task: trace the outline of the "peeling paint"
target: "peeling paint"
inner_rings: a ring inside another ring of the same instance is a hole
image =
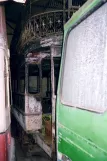
[[[26,130],[31,132],[31,133],[36,131],[37,130],[41,129],[42,127],[42,112],[40,115],[30,116],[26,116]]]
[[[30,114],[34,113],[37,114],[35,113],[39,114],[37,113],[42,113],[42,107],[41,102],[37,100],[35,96],[31,95],[29,95],[29,110],[28,108],[29,111],[28,112],[32,113]]]

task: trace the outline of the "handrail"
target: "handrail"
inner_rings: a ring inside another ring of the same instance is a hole
[[[64,22],[67,22],[68,20],[68,10],[58,10],[54,11],[46,12],[31,16],[24,24],[22,28],[22,32],[21,32],[19,40],[17,46],[17,50],[19,51],[27,44],[32,41],[36,39],[39,39],[43,37],[51,36],[56,35],[54,34],[61,35],[63,32],[63,28]],[[73,13],[78,9],[74,7],[75,8],[71,7],[73,8],[70,11],[70,17],[71,17]]]

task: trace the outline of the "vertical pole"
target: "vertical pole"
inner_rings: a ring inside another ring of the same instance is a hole
[[[25,94],[29,93],[28,92],[28,65],[29,64],[25,63]]]
[[[40,96],[42,99],[42,60],[40,61],[38,67],[39,65],[39,82],[40,92]]]
[[[49,75],[47,78],[47,90],[49,93]]]
[[[28,65],[29,64],[25,63],[25,113],[29,113],[29,102],[28,89],[28,74],[29,76],[28,69]]]
[[[55,102],[54,97],[55,93],[54,80],[55,82],[54,77],[54,62],[53,57],[55,50],[55,48],[52,44],[51,49],[51,84],[52,94],[51,98],[52,96],[52,123],[56,122],[55,121],[55,106],[54,103],[55,105],[54,100]]]
[[[66,21],[66,16],[65,18],[66,14],[65,16],[66,8],[66,0],[63,0],[63,25],[64,25]]]
[[[53,60],[56,50],[56,49],[54,45],[52,45],[51,48],[51,82],[52,96],[51,94],[52,100],[52,157],[55,152],[55,143],[54,138],[55,140],[55,135],[53,134],[55,123],[55,111],[56,113],[55,104],[56,99],[55,96],[55,85],[54,70],[54,58]]]
[[[31,0],[29,0],[29,13],[30,11],[29,15],[29,19],[31,16]]]
[[[72,0],[68,0],[68,19],[70,19],[70,12],[72,5]]]

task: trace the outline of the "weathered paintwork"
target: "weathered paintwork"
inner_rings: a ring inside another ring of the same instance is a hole
[[[0,133],[2,133],[6,131],[10,125],[10,105],[8,100],[8,102],[6,105],[5,99],[5,95],[7,95],[7,100],[8,99],[9,99],[8,93],[9,91],[8,92],[9,89],[7,84],[7,90],[6,88],[7,93],[5,93],[5,84],[4,82],[6,79],[9,80],[9,58],[7,44],[6,28],[5,15],[5,10],[3,5],[1,5],[0,8]]]
[[[5,134],[0,134],[0,160],[5,161],[6,161],[7,154],[6,151],[6,134],[4,133]]]
[[[42,128],[42,107],[43,109],[42,100],[42,94],[40,93],[44,92],[42,90],[42,82],[40,86],[40,90],[39,93],[33,94],[29,93],[28,90],[28,77],[29,73],[28,71],[29,65],[33,64],[37,64],[39,68],[40,75],[41,75],[42,71],[41,67],[42,63],[43,60],[47,58],[48,59],[50,59],[50,51],[48,48],[48,50],[36,52],[28,53],[21,64],[25,65],[25,93],[17,93],[17,95],[20,95],[20,99],[17,99],[22,103],[22,107],[19,103],[19,105],[14,105],[12,111],[15,117],[25,131],[31,132],[31,133]],[[52,46],[53,50],[52,55],[52,61],[54,57],[56,57],[60,59],[61,55],[61,47],[56,45],[57,46],[53,45],[55,46]],[[53,122],[55,122],[55,97],[53,93],[52,101],[53,99],[54,101],[54,106],[52,111],[53,115]],[[54,64],[52,68],[51,66],[51,70],[55,69],[54,68]],[[52,83],[54,84],[54,82],[52,79]],[[40,76],[40,78],[41,80],[42,76]],[[21,102],[24,100],[24,103]],[[14,96],[16,94],[15,92]],[[23,105],[23,110],[22,108]],[[52,73],[54,74],[54,72]],[[54,77],[54,75],[52,76]]]
[[[3,4],[0,4],[0,161],[14,161],[15,157],[13,156],[14,151],[13,140],[15,139],[11,139],[10,124],[11,124],[10,117],[10,105],[9,88],[9,78],[10,74],[9,59],[9,51],[7,45],[6,25],[5,13],[5,9]]]
[[[57,99],[57,149],[58,147],[57,153],[57,160],[59,161],[63,161],[62,156],[65,156],[69,158],[69,160],[74,161],[107,161],[107,141],[106,137],[107,131],[107,125],[106,127],[107,121],[107,113],[101,114],[99,114],[76,108],[71,108],[73,107],[66,106],[61,103],[60,92],[61,86],[60,81],[59,82],[58,92]],[[68,22],[65,26],[64,33],[64,44],[67,33],[70,29],[73,26],[85,15],[97,6],[101,5],[104,1],[98,0],[90,0],[78,11],[74,15]],[[62,80],[61,79],[61,73],[60,75],[59,80]],[[62,69],[62,63],[61,65],[61,71]],[[64,53],[62,56],[63,61],[63,57]]]
[[[36,115],[24,115],[15,108],[14,109],[13,107],[12,112],[14,115],[16,119],[24,130],[24,131],[31,132],[31,133],[37,131],[35,130],[41,129],[42,125],[42,113],[38,115],[34,116]]]

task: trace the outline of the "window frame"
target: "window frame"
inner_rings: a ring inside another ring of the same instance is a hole
[[[96,6],[96,8],[94,8],[91,12],[86,14],[87,15],[83,15],[79,20],[78,19],[76,23],[72,24],[70,28],[68,29],[67,30],[64,40],[62,51],[61,66],[61,72],[59,73],[62,73],[58,76],[60,76],[60,80],[59,93],[60,101],[62,105],[72,107],[70,108],[75,108],[91,112],[100,114],[101,113],[105,113],[107,110],[106,108],[104,111],[100,111],[96,110],[89,108],[91,109],[79,107],[78,106],[74,106],[64,101],[62,95],[63,82],[64,72],[65,63],[66,57],[67,43],[69,36],[70,32],[74,29],[81,23],[85,20],[91,15],[99,9],[102,5],[100,6]]]
[[[39,64],[29,64],[28,69],[28,93],[34,95],[39,94],[41,90],[39,89],[41,88],[40,85],[40,69],[38,65]],[[37,77],[37,92],[30,92],[29,89],[29,76],[30,78],[29,71],[30,65],[33,66],[37,65],[36,66],[38,67],[38,71],[39,75],[35,77]]]

